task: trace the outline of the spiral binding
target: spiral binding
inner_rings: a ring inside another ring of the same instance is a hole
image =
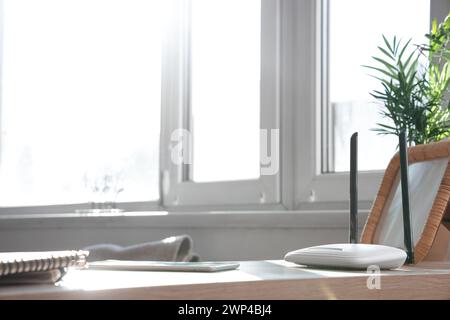
[[[70,267],[83,267],[86,265],[86,261],[89,251],[75,250],[69,251],[58,251],[36,252],[26,252],[4,253],[0,253],[0,277],[3,276],[21,273],[46,271],[51,270]]]

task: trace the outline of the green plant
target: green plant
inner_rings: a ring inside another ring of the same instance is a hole
[[[378,128],[372,129],[380,134],[391,134],[398,135],[402,129],[407,131],[409,144],[422,144],[440,140],[450,135],[450,127],[449,123],[450,115],[449,103],[444,103],[450,82],[450,55],[447,47],[450,36],[450,17],[438,26],[434,20],[431,33],[427,36],[430,44],[413,47],[410,40],[404,44],[395,37],[389,42],[383,34],[383,46],[378,47],[380,55],[372,57],[377,64],[373,66],[363,66],[374,71],[373,76],[381,82],[381,89],[372,91],[371,95],[383,104],[385,108],[381,109],[381,115],[389,121],[385,123],[377,123]],[[425,66],[419,63],[421,57],[424,53],[428,53]]]
[[[432,23],[431,33],[425,35],[429,41],[429,43],[424,45],[419,46],[419,50],[426,53],[428,55],[429,63],[429,73],[428,71],[430,86],[430,95],[436,99],[441,100],[441,106],[445,106],[448,110],[450,101],[447,95],[450,81],[450,51],[448,47],[450,39],[450,13],[443,22],[438,25],[436,19]]]

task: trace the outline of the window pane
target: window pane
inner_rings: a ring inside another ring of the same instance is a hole
[[[117,201],[144,201],[158,198],[158,155],[160,116],[160,37],[161,1],[132,0],[4,0],[3,21],[4,26],[2,76],[0,205],[26,205],[76,203],[101,200],[94,193],[93,188],[110,189],[108,201],[118,192]],[[114,189],[123,187],[123,192]]]
[[[191,62],[191,101],[193,121],[193,181],[216,181],[254,179],[259,177],[259,158],[260,98],[261,0],[192,0]]]
[[[379,107],[368,93],[379,87],[378,81],[370,77],[367,70],[362,65],[373,65],[371,57],[377,54],[377,46],[381,45],[383,33],[389,40],[396,36],[406,41],[412,38],[412,44],[424,43],[425,39],[424,35],[429,31],[430,18],[430,0],[330,0],[329,15],[329,84],[330,88],[329,95],[331,107],[332,147],[329,151],[334,153],[334,171],[349,171],[349,143],[351,134],[355,131],[359,131],[359,170],[385,169],[390,159],[396,151],[397,139],[393,136],[381,136],[370,130],[376,127],[376,122],[385,122],[379,115]]]

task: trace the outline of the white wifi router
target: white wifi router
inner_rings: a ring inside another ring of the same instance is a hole
[[[352,269],[367,270],[368,267],[375,265],[381,269],[393,269],[401,267],[404,263],[407,257],[406,252],[400,249],[388,246],[369,244],[357,244],[346,243],[342,244],[332,244],[316,246],[293,251],[286,254],[285,260],[294,263],[314,267]]]
[[[393,269],[401,267],[405,262],[408,256],[404,250],[397,248],[383,245],[369,244],[358,244],[357,241],[357,133],[354,133],[351,138],[350,175],[350,243],[330,244],[317,246],[291,251],[285,255],[285,261],[292,262],[301,265],[313,267],[333,268],[342,269],[355,269],[366,270],[371,266],[376,266],[382,269]],[[404,133],[402,134],[400,144],[406,145]],[[402,170],[407,170],[407,166],[401,160]],[[401,152],[400,157],[405,159],[405,155]],[[407,243],[411,243],[411,239],[407,239]],[[405,202],[410,200],[406,199],[401,199]],[[405,196],[408,197],[406,192]]]

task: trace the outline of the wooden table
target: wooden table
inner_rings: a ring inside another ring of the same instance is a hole
[[[392,271],[382,271],[379,277],[381,288],[368,290],[367,283],[370,275],[361,271],[338,271],[303,268],[287,262],[278,261],[242,261],[239,270],[209,273],[165,272],[86,270],[70,270],[61,282],[55,285],[11,286],[0,286],[0,299],[450,299],[450,262],[429,262]]]

